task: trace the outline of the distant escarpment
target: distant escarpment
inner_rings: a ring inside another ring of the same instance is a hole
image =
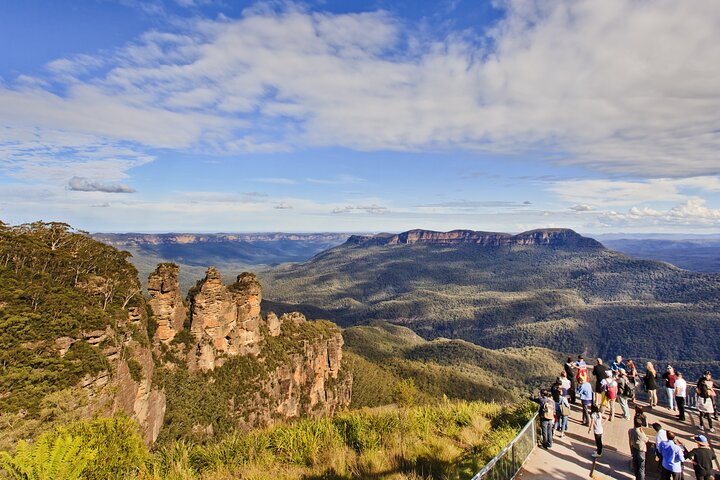
[[[720,333],[720,275],[688,272],[667,264],[635,259],[601,246],[598,242],[564,229],[545,229],[513,236],[463,231],[445,233],[413,231],[402,234],[354,237],[342,246],[332,248],[303,263],[283,265],[260,273],[269,299],[290,309],[296,303],[324,311],[324,316],[344,326],[366,324],[376,319],[406,326],[425,338],[459,338],[487,348],[538,346],[558,351],[578,351],[612,357],[620,352],[633,358],[702,361],[720,356],[720,344],[706,340]],[[655,334],[665,330],[682,336],[683,342],[658,342]]]
[[[446,245],[467,244],[473,244],[487,246],[538,245],[581,247],[603,247],[600,243],[593,239],[581,236],[571,229],[539,229],[525,232],[515,235],[504,233],[463,230],[456,230],[444,232],[416,229],[397,234],[388,234],[384,233],[370,236],[354,235],[349,238],[346,243],[352,245],[376,246],[421,243]]]
[[[205,276],[189,293],[186,301],[188,314],[184,329],[180,327],[169,341],[156,333],[156,345],[164,365],[168,407],[166,439],[189,436],[206,436],[224,432],[236,427],[251,428],[269,425],[281,420],[305,416],[327,416],[350,404],[352,379],[342,366],[343,339],[339,329],[330,322],[308,320],[300,313],[288,313],[279,317],[271,312],[261,315],[261,287],[254,274],[244,272],[230,285],[226,285],[217,269],[209,268]],[[159,293],[150,301],[159,331],[166,318],[173,318],[175,326],[185,308],[173,302],[179,290],[176,267],[163,264],[151,276],[150,284],[163,286],[154,292],[166,291],[167,301],[158,301]]]

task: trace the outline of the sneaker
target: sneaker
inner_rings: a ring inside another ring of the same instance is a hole
[[[601,454],[599,454],[596,452],[595,451],[592,455],[593,458],[599,458],[603,455]]]
[[[704,431],[704,427],[701,425],[700,427],[699,425],[699,430],[702,431]]]
[[[712,433],[714,433],[715,429],[713,428],[711,428],[708,430]]]

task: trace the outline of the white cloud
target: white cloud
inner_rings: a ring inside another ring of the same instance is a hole
[[[586,204],[578,204],[571,206],[570,209],[571,210],[578,212],[587,212],[592,211],[595,209],[591,206]]]
[[[675,202],[687,200],[697,192],[720,192],[720,177],[712,176],[704,176],[678,179],[664,178],[632,181],[603,179],[581,180],[570,179],[550,182],[547,189],[564,200],[577,203],[576,207],[570,207],[575,210],[583,205],[589,207],[627,206],[640,203],[653,202]]]
[[[605,213],[599,217],[600,221],[609,225],[640,226],[644,224],[659,225],[702,225],[720,227],[720,209],[714,209],[707,206],[705,200],[701,198],[692,198],[683,203],[664,211],[646,207],[631,207],[626,214],[612,211]]]
[[[124,184],[120,184],[106,183],[98,181],[90,180],[86,178],[74,176],[68,182],[68,189],[73,191],[90,192],[117,193],[133,193],[136,191],[129,186]]]
[[[247,10],[240,19],[194,20],[177,32],[148,32],[135,43],[110,54],[57,59],[48,66],[55,86],[51,93],[41,82],[0,86],[1,122],[15,129],[34,128],[42,134],[61,131],[93,137],[91,144],[122,145],[141,153],[145,147],[228,153],[283,150],[313,146],[340,146],[363,150],[466,149],[544,155],[544,161],[580,165],[601,171],[659,177],[697,176],[717,173],[720,142],[720,27],[720,3],[665,0],[549,1],[507,0],[507,15],[489,34],[492,41],[465,34],[436,40],[382,12],[337,15],[307,12],[291,5],[279,13],[260,7]],[[51,157],[60,162],[74,159],[74,150]],[[0,143],[2,158],[13,155]],[[51,151],[55,145],[47,139],[43,144]]]
[[[388,208],[384,206],[376,204],[370,204],[368,205],[348,205],[341,207],[337,207],[332,210],[333,215],[334,214],[361,213],[366,213],[374,215],[380,215],[384,214],[388,212]]]
[[[290,204],[286,202],[283,201],[274,206],[274,209],[282,210],[291,209],[294,207]]]

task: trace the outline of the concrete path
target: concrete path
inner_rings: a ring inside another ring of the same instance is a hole
[[[580,422],[582,414],[578,406],[574,406],[568,424],[568,431],[562,439],[556,434],[551,449],[536,448],[528,459],[524,467],[516,478],[523,480],[565,479],[570,480],[594,478],[601,479],[634,480],[630,467],[630,453],[628,441],[628,431],[632,425],[632,420],[625,420],[618,416],[619,407],[616,407],[616,415],[612,422],[605,422],[603,439],[604,447],[603,456],[594,463],[592,454],[595,450],[594,438]],[[699,433],[697,414],[693,412],[686,412],[686,422],[678,422],[676,412],[671,412],[668,408],[660,406],[651,409],[643,402],[638,402],[645,410],[649,424],[659,421],[667,430],[675,432],[688,449],[694,448],[695,443],[691,438]],[[691,466],[685,466],[685,478],[695,479]],[[713,446],[718,444],[717,430],[713,435],[706,432]],[[649,466],[647,473],[648,480],[656,478]],[[635,411],[631,406],[631,417]]]

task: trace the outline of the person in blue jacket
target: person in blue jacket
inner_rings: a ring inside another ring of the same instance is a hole
[[[580,400],[583,414],[582,423],[585,426],[589,425],[590,419],[589,410],[593,402],[593,398],[594,394],[592,386],[589,382],[580,378],[578,379],[577,394]]]

